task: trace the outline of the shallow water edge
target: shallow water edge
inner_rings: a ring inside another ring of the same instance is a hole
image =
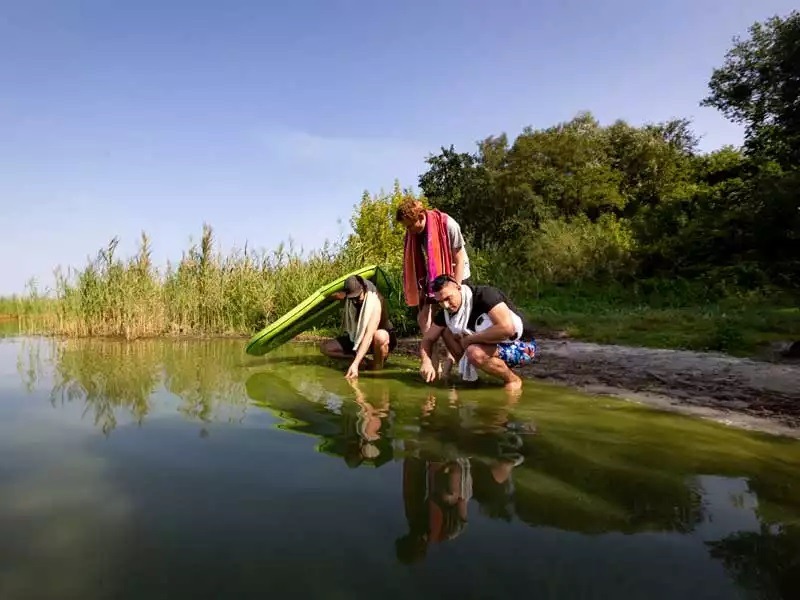
[[[779,364],[713,353],[589,343],[566,339],[541,337],[538,341],[541,351],[538,363],[518,370],[520,376],[565,386],[588,394],[609,396],[649,406],[654,408],[714,421],[731,427],[800,439],[800,362]],[[241,340],[243,347],[249,337],[238,335],[180,336],[154,337],[158,340],[185,341]],[[400,338],[395,354],[413,361],[417,355],[419,338]],[[302,334],[289,343],[303,346],[317,344],[325,336]],[[21,338],[63,340],[57,336],[16,336],[14,331],[6,331],[6,339]]]

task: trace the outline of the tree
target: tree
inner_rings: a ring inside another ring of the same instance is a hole
[[[494,223],[496,218],[494,209],[496,206],[490,174],[479,156],[467,153],[457,153],[452,145],[448,148],[442,147],[439,155],[429,155],[426,159],[429,169],[418,178],[420,187],[432,206],[447,213],[459,222],[463,232],[469,243],[480,247],[493,237],[493,227],[487,227],[487,223]],[[491,145],[491,150],[497,150],[496,145]],[[488,143],[484,148],[489,151]]]
[[[409,190],[401,189],[399,181],[395,181],[391,194],[382,193],[370,196],[365,190],[360,202],[355,208],[350,221],[353,232],[347,240],[346,251],[357,257],[360,263],[377,263],[385,266],[400,266],[403,249],[404,228],[395,219],[396,210],[405,198],[414,194]]]
[[[746,126],[746,146],[749,154],[778,161],[784,167],[800,164],[800,62],[800,12],[793,11],[785,18],[773,17],[762,23],[755,23],[749,29],[750,37],[745,39],[734,37],[734,45],[726,55],[724,65],[714,70],[709,83],[710,93],[700,104],[717,108],[728,118]]]

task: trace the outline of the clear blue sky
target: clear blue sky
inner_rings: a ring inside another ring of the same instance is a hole
[[[744,34],[753,21],[788,12],[797,0],[628,0],[536,2],[532,0],[283,1],[21,0],[0,2],[0,258],[0,294],[20,292],[31,275],[47,286],[55,264],[81,266],[116,234],[123,254],[132,253],[141,229],[152,235],[156,260],[176,259],[209,221],[223,250],[244,245],[271,248],[290,237],[310,249],[347,231],[350,212],[364,190],[390,189],[395,178],[415,188],[426,155],[452,143],[460,150],[473,150],[475,140],[505,131],[512,139],[525,126],[546,127],[588,109],[605,124],[621,117],[635,124],[677,117],[692,118],[705,150],[741,141],[741,131],[712,110],[699,108],[712,67],[720,64],[734,34]]]

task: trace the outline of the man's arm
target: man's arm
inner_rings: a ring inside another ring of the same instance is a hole
[[[423,336],[420,345],[420,355],[422,366],[426,365],[427,363],[432,364],[431,354],[433,346],[443,332],[444,328],[432,322],[431,325],[427,331]]]
[[[460,285],[463,280],[466,258],[466,252],[464,247],[461,247],[458,251],[455,256],[455,264],[454,277],[458,284]]]
[[[492,326],[479,333],[469,335],[464,341],[469,344],[495,344],[500,342],[513,336],[516,332],[511,316],[511,312],[508,306],[505,302],[499,302],[490,309],[488,314],[492,321]]]
[[[453,255],[454,263],[454,278],[460,286],[463,279],[467,254],[466,256],[465,241],[460,226],[452,217],[448,217],[447,226],[447,230],[449,241]]]
[[[366,327],[365,333],[361,341],[352,365],[358,365],[367,353],[372,342],[374,335],[377,330],[380,320],[381,310],[373,311],[372,316]]]

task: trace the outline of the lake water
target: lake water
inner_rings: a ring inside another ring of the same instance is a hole
[[[394,360],[381,375],[365,373],[352,387],[343,377],[345,367],[318,356],[313,346],[289,345],[263,359],[244,356],[244,341],[146,341],[134,343],[0,338],[0,595],[1,599],[308,598],[529,598],[800,598],[800,442],[732,429],[607,398],[587,396],[530,381],[517,399],[490,384],[452,389],[422,384],[413,363]]]

